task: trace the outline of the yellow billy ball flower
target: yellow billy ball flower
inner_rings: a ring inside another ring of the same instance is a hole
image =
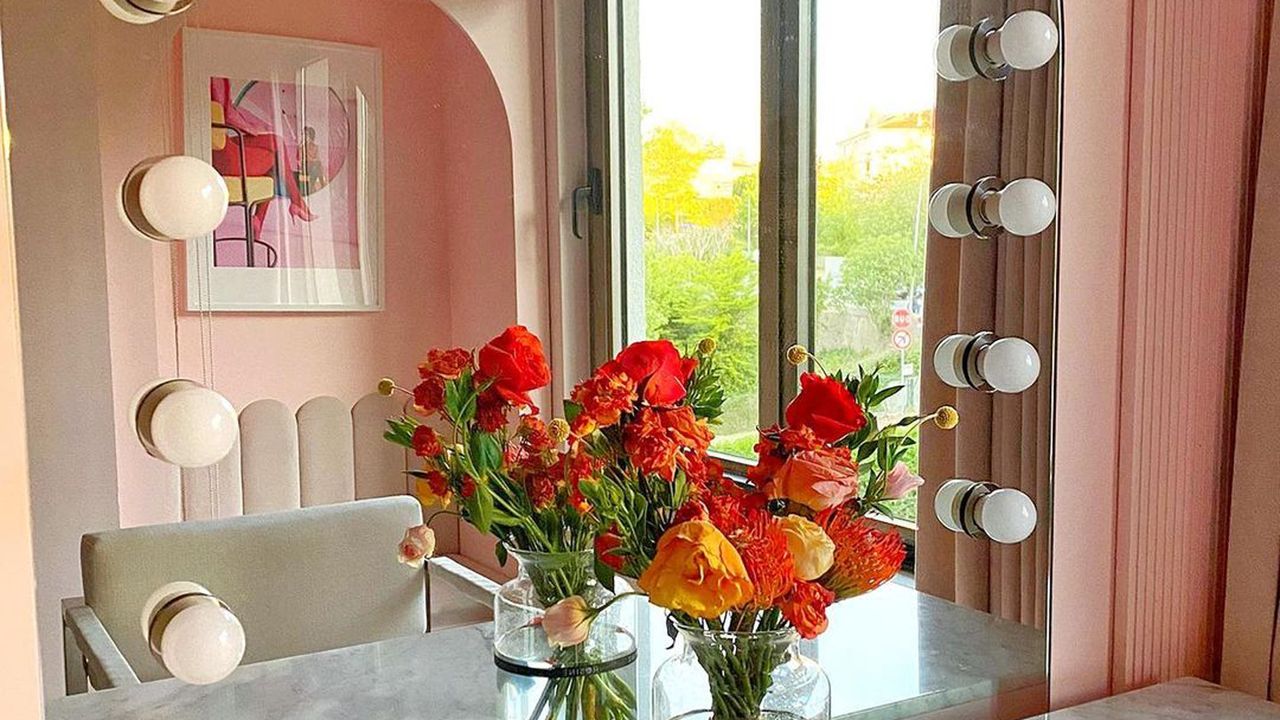
[[[571,429],[569,423],[562,418],[555,418],[548,423],[547,428],[548,435],[554,444],[562,442],[568,438]]]
[[[383,378],[378,382],[377,389],[378,394],[388,397],[392,395],[395,389],[395,382],[390,378]]]
[[[704,356],[708,356],[714,354],[718,346],[717,340],[714,338],[708,337],[701,340],[698,345],[698,352]]]
[[[934,422],[939,429],[950,430],[956,427],[960,421],[960,415],[954,407],[944,405],[937,410],[934,416]]]
[[[794,366],[799,366],[804,364],[808,361],[810,354],[808,350],[803,345],[795,344],[788,348],[785,356],[787,361]]]

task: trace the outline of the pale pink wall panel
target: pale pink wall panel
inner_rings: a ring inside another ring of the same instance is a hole
[[[1068,3],[1065,19],[1066,41],[1060,320],[1051,670],[1054,706],[1183,675],[1214,676],[1222,564],[1220,515],[1228,479],[1226,447],[1231,417],[1239,258],[1245,243],[1241,208],[1248,189],[1261,0],[1216,3],[1135,0],[1122,6],[1113,2]]]

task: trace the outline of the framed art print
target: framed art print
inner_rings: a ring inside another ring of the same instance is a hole
[[[193,311],[316,311],[339,312],[381,310],[383,301],[382,151],[381,146],[381,62],[378,50],[316,41],[187,28],[182,35],[186,154],[209,161],[225,179],[231,200],[227,215],[213,234],[187,244],[187,309]]]

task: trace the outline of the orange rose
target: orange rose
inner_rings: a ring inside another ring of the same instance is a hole
[[[858,469],[856,462],[841,453],[824,450],[809,450],[794,454],[778,471],[768,487],[771,496],[790,499],[817,511],[823,510],[840,505],[858,493]]]
[[[654,559],[638,580],[638,586],[647,593],[654,604],[672,610],[681,611],[698,618],[715,618],[749,600],[753,595],[754,590],[739,552],[716,527],[706,520],[690,520],[669,528],[659,540]]]

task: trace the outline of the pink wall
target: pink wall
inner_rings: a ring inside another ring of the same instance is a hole
[[[1280,699],[1280,669],[1275,661],[1277,606],[1280,592],[1280,494],[1276,488],[1274,419],[1280,415],[1280,348],[1280,218],[1280,206],[1270,200],[1280,194],[1280,69],[1280,44],[1272,43],[1267,78],[1266,104],[1258,165],[1257,194],[1248,268],[1248,288],[1241,355],[1236,439],[1230,499],[1230,531],[1225,596],[1221,683],[1269,699]],[[1280,17],[1274,17],[1271,34],[1275,39]]]
[[[238,407],[271,396],[295,407],[314,395],[330,394],[352,402],[371,390],[379,377],[390,374],[410,381],[420,354],[429,346],[454,342],[472,343],[517,319],[511,133],[499,88],[472,40],[448,16],[426,0],[384,0],[354,13],[343,0],[306,3],[306,13],[292,3],[264,3],[251,0],[205,0],[182,19],[189,26],[309,38],[377,47],[383,51],[384,93],[386,310],[371,314],[214,314],[211,323],[215,386]],[[200,316],[179,312],[176,368],[172,285],[170,247],[138,240],[122,226],[111,203],[119,180],[139,157],[182,150],[180,124],[166,125],[164,118],[180,116],[179,73],[171,62],[181,23],[133,28],[100,13],[94,41],[102,70],[98,77],[114,384],[116,400],[122,524],[131,525],[180,519],[177,474],[144,454],[128,428],[127,407],[136,389],[156,376],[174,374],[202,377]]]
[[[8,164],[0,166],[0,577],[6,578],[0,585],[0,655],[0,698],[4,698],[5,713],[16,720],[36,720],[42,716],[43,697],[40,686],[40,666],[37,640],[36,599],[27,457],[27,432],[24,409],[23,368],[21,355],[14,241],[9,196]],[[0,127],[6,127],[3,107],[0,103]]]
[[[1245,243],[1241,211],[1249,188],[1261,1],[1176,4],[1153,0],[1069,2],[1064,19],[1066,44],[1059,329],[1051,633],[1052,704],[1059,706],[1186,674],[1214,677],[1223,551],[1219,521],[1229,476],[1226,450],[1233,409],[1232,373],[1239,258]]]

